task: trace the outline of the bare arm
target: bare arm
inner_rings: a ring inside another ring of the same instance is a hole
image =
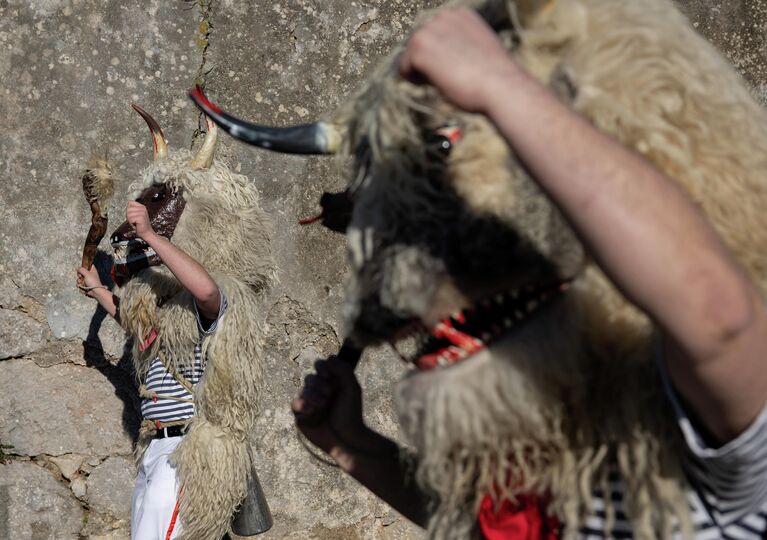
[[[449,99],[465,109],[486,114],[561,209],[602,268],[625,295],[653,318],[666,336],[668,370],[675,385],[708,429],[723,442],[738,434],[758,415],[767,395],[767,374],[762,359],[767,346],[767,322],[760,295],[709,225],[681,189],[647,161],[599,131],[569,109],[516,65],[481,19],[468,9],[442,13],[416,34],[403,54],[400,67],[404,75],[425,77]]]
[[[399,455],[399,449],[395,442],[368,428],[362,420],[361,390],[351,367],[335,356],[327,360],[317,362],[315,375],[308,376],[299,396],[291,403],[298,427],[307,438],[333,458],[342,470],[350,475],[400,513],[418,525],[425,527],[427,519],[426,498],[416,486],[411,472],[407,471]],[[309,422],[306,417],[313,417],[315,421]]]
[[[135,228],[138,235],[151,246],[163,262],[179,281],[194,297],[201,315],[207,319],[215,319],[218,315],[220,304],[220,292],[218,286],[209,274],[196,260],[174,245],[166,238],[155,233],[151,226],[146,209],[141,203],[130,201],[127,207],[126,214],[128,222]]]
[[[78,276],[77,285],[79,290],[85,295],[96,299],[101,306],[113,317],[117,316],[117,307],[114,294],[105,287],[101,282],[95,266],[91,266],[89,270],[81,267],[76,270]]]
[[[422,528],[426,528],[428,519],[427,506],[427,498],[416,486],[412,471],[406,470],[403,462],[398,456],[399,448],[395,442],[368,428],[366,433],[362,433],[354,442],[354,450],[342,444],[334,447],[329,453],[344,471],[349,474],[373,493],[408,519]]]

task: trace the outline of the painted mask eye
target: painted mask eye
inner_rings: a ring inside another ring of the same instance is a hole
[[[450,153],[451,148],[452,150],[452,143],[450,139],[443,135],[434,134],[429,140],[427,144],[431,153],[432,153],[446,158]]]
[[[448,125],[436,130],[434,134],[434,141],[437,146],[439,151],[448,156],[453,146],[453,145],[461,139],[463,135],[462,129],[457,125]]]
[[[461,127],[449,125],[437,129],[433,132],[429,134],[426,141],[427,145],[427,150],[429,154],[437,159],[445,159],[449,156],[454,144],[462,137]]]

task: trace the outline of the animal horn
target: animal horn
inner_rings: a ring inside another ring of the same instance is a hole
[[[336,127],[324,122],[317,122],[310,124],[287,127],[283,128],[263,126],[238,119],[228,114],[207,99],[199,85],[188,93],[193,102],[208,116],[230,135],[247,143],[267,149],[284,153],[301,154],[333,154],[337,152],[341,143],[341,135]]]
[[[156,120],[139,106],[135,104],[132,104],[132,108],[145,120],[149,128],[153,138],[154,152],[154,160],[166,159],[168,152],[167,142],[162,130]]]
[[[207,116],[205,116],[205,120],[207,129],[207,133],[202,145],[195,156],[190,162],[191,168],[195,170],[208,169],[211,165],[213,161],[217,139],[218,129],[215,123]]]

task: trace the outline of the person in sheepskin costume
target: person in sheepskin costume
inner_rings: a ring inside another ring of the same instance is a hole
[[[119,299],[101,284],[95,268],[79,268],[79,287],[118,319],[133,340],[133,361],[140,383],[143,421],[137,446],[138,476],[132,504],[132,538],[138,540],[177,538],[193,540],[222,538],[230,529],[232,517],[244,499],[252,476],[252,438],[264,374],[262,339],[265,329],[265,291],[273,276],[269,220],[259,206],[259,195],[251,181],[214,159],[217,130],[212,122],[196,156],[181,150],[169,155],[165,138],[154,119],[137,106],[133,106],[149,124],[154,140],[155,159],[132,189],[135,200],[127,203],[127,221],[112,234],[111,241],[115,251],[113,276],[120,287]],[[111,174],[109,165],[104,159],[93,159],[86,176],[104,180]]]
[[[353,159],[348,191],[323,198],[324,220],[347,232],[350,269],[346,308],[347,337],[357,348],[390,341],[415,368],[399,384],[395,401],[408,447],[404,450],[363,425],[361,393],[350,366],[338,357],[320,362],[293,405],[300,429],[346,471],[436,538],[762,538],[767,531],[767,376],[767,319],[763,300],[767,285],[767,117],[729,64],[697,33],[669,0],[491,0],[438,11],[391,57],[347,106],[302,133],[318,153],[347,152]],[[220,125],[241,139],[277,150],[294,151],[267,128],[237,120],[193,95]]]

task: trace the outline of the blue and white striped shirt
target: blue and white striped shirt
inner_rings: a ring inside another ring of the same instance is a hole
[[[688,497],[695,540],[758,540],[767,537],[767,405],[747,430],[720,448],[710,448],[694,427],[669,381],[663,365],[661,372],[666,393],[673,407],[688,450],[683,463],[691,488]],[[609,476],[608,494],[596,490],[593,511],[580,531],[581,540],[600,540],[605,538],[624,539],[634,538],[623,501],[627,488],[616,469]],[[609,497],[615,510],[614,524],[608,537],[604,533],[606,514],[604,504],[605,497]],[[673,539],[682,537],[678,533]]]
[[[158,400],[142,399],[141,410],[143,418],[163,422],[183,420],[193,417],[195,412],[193,401],[193,395],[166,370],[161,360],[158,356],[152,362],[146,375],[145,386],[151,392],[155,392],[158,396]],[[195,313],[200,334],[198,342],[194,349],[194,361],[192,366],[179,367],[180,374],[190,382],[194,387],[203,376],[206,362],[203,360],[201,352],[203,339],[214,332],[227,307],[227,301],[222,291],[219,312],[215,320],[211,323],[205,324],[202,320],[195,302]],[[177,399],[163,399],[162,396],[172,397]],[[183,399],[189,401],[177,401]]]

